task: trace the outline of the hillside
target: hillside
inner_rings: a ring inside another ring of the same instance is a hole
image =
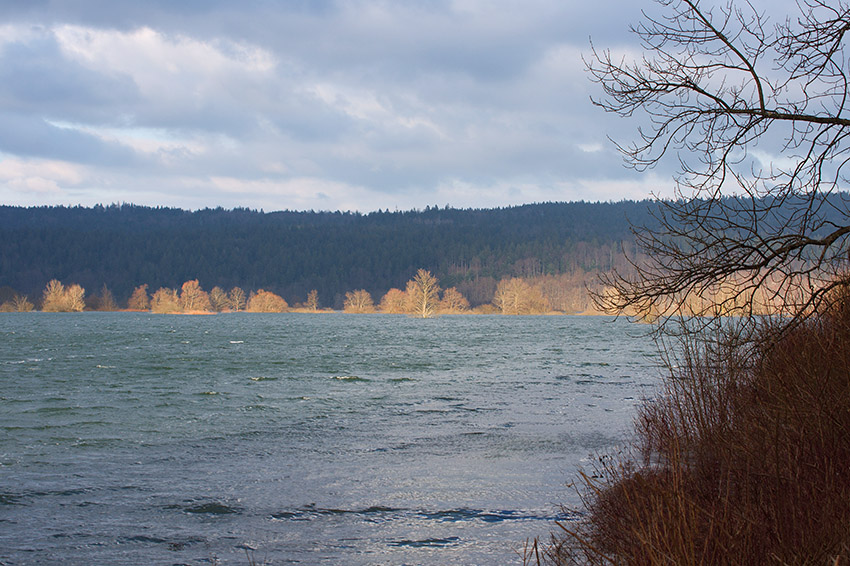
[[[264,288],[280,294],[291,303],[303,301],[310,289],[317,289],[324,305],[338,308],[346,291],[363,288],[378,296],[393,287],[401,287],[420,267],[434,272],[444,287],[457,286],[474,305],[489,302],[498,279],[511,276],[530,278],[546,275],[577,275],[606,270],[624,262],[620,249],[631,241],[629,222],[642,226],[649,222],[650,201],[613,203],[548,203],[496,209],[427,208],[421,211],[359,213],[205,209],[197,211],[124,205],[86,207],[0,207],[0,287],[6,286],[37,299],[51,278],[78,283],[92,293],[106,285],[122,303],[143,282],[152,287],[179,287],[185,280],[198,279],[205,288],[239,286],[248,289]]]

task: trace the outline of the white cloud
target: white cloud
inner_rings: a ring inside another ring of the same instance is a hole
[[[271,103],[269,85],[276,81],[277,62],[273,54],[255,45],[219,38],[204,40],[186,35],[168,35],[145,26],[131,31],[107,30],[70,25],[54,27],[53,33],[65,57],[78,64],[104,75],[116,77],[129,77],[139,90],[140,101],[126,114],[115,118],[131,122],[130,126],[169,128],[220,129],[221,123],[234,125],[241,118],[241,127],[250,127],[245,117],[268,108]]]
[[[581,144],[577,144],[577,146],[582,152],[589,153],[596,153],[600,152],[604,150],[604,146],[600,143],[585,143]]]
[[[62,129],[77,131],[92,135],[105,142],[123,145],[137,152],[152,155],[164,156],[173,155],[187,155],[200,156],[208,150],[208,145],[197,138],[178,138],[174,133],[164,129],[133,127],[104,127],[64,122],[47,121],[52,125]]]
[[[758,163],[765,171],[781,169],[786,171],[791,170],[797,165],[798,160],[790,156],[779,153],[774,153],[763,150],[753,149],[748,152]]]
[[[271,53],[256,46],[227,40],[204,41],[184,35],[170,36],[147,27],[141,27],[132,31],[106,30],[70,25],[54,27],[54,33],[60,45],[67,54],[81,62],[103,71],[124,73],[134,77],[140,85],[149,90],[174,84],[168,80],[176,76],[192,77],[193,81],[204,80],[208,81],[218,76],[234,73],[243,74],[257,73],[268,74],[275,69],[275,58]]]
[[[17,151],[34,163],[61,163],[77,168],[78,178],[28,170],[13,178],[0,178],[5,187],[55,192],[30,193],[32,204],[53,202],[51,194],[77,198],[84,204],[114,200],[195,208],[220,205],[273,208],[371,209],[419,207],[434,203],[483,207],[544,200],[608,198],[618,190],[631,197],[643,181],[624,171],[604,140],[614,122],[588,102],[589,84],[580,55],[587,47],[587,32],[609,22],[614,9],[583,25],[574,19],[596,17],[594,10],[550,0],[514,1],[449,0],[425,3],[359,1],[318,5],[277,4],[207,5],[202,9],[159,4],[142,10],[116,3],[98,12],[58,3],[0,28],[0,59],[7,53],[4,82],[0,87],[0,103],[20,120],[5,119],[4,124],[48,124],[39,137],[19,135],[20,143],[0,135],[0,150]],[[77,151],[63,151],[62,145],[77,142]]]
[[[85,182],[88,172],[85,167],[61,161],[36,159],[28,160],[5,156],[0,156],[0,202],[7,204],[29,205],[44,202],[69,204],[67,197],[69,189],[76,188]]]
[[[375,193],[363,187],[316,178],[304,177],[283,179],[265,178],[250,180],[228,177],[213,177],[209,181],[217,192],[231,196],[248,195],[262,207],[272,210],[285,209],[308,210],[326,210],[330,208],[342,210],[359,210],[364,211],[375,210],[381,206]]]
[[[54,182],[73,185],[81,183],[85,177],[85,169],[81,166],[59,161],[37,160],[25,160],[12,157],[3,157],[0,161],[0,182],[12,182],[19,181],[25,184],[27,179],[48,179]]]
[[[41,26],[25,25],[7,23],[0,25],[0,51],[13,44],[29,42],[35,40],[44,35],[44,30]]]

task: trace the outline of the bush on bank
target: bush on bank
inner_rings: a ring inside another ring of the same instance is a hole
[[[526,562],[553,564],[708,564],[843,564],[850,559],[850,290],[834,294],[829,306],[792,328],[766,324],[755,342],[745,345],[730,340],[731,332],[685,350],[682,362],[668,373],[661,395],[643,405],[637,418],[635,441],[626,455],[606,461],[599,470],[583,475],[584,503],[579,522],[559,522],[560,531],[549,542],[526,551]]]

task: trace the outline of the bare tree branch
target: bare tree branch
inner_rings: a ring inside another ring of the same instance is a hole
[[[758,314],[769,301],[771,311],[802,318],[830,296],[831,289],[843,283],[850,253],[850,199],[845,168],[850,159],[848,97],[848,61],[844,50],[850,19],[847,1],[799,0],[797,17],[775,25],[749,3],[730,1],[720,7],[707,7],[698,0],[657,0],[666,13],[658,19],[644,14],[644,22],[632,29],[647,54],[637,59],[617,58],[608,50],[593,49],[586,63],[591,79],[601,85],[603,93],[593,104],[625,117],[643,115],[650,127],[638,130],[638,141],[618,147],[629,165],[642,171],[669,157],[679,158],[675,200],[660,201],[656,229],[635,231],[635,237],[646,258],[633,263],[628,274],[617,273],[602,280],[608,288],[596,296],[597,303],[608,310],[646,316],[665,316],[686,311],[715,317],[725,314]],[[779,143],[775,156],[756,159],[755,148]],[[694,298],[713,294],[714,301],[704,301],[705,312],[693,312]]]

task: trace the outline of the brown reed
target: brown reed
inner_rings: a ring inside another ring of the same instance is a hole
[[[828,307],[790,329],[775,321],[762,326],[755,341],[736,342],[732,332],[722,332],[710,339],[686,345],[680,363],[669,372],[660,395],[642,406],[637,417],[635,441],[625,455],[602,462],[599,469],[582,475],[583,497],[582,520],[561,523],[548,544],[534,545],[535,556],[526,554],[524,562],[542,564],[716,565],[807,564],[829,565],[850,564],[850,291],[835,293]]]

